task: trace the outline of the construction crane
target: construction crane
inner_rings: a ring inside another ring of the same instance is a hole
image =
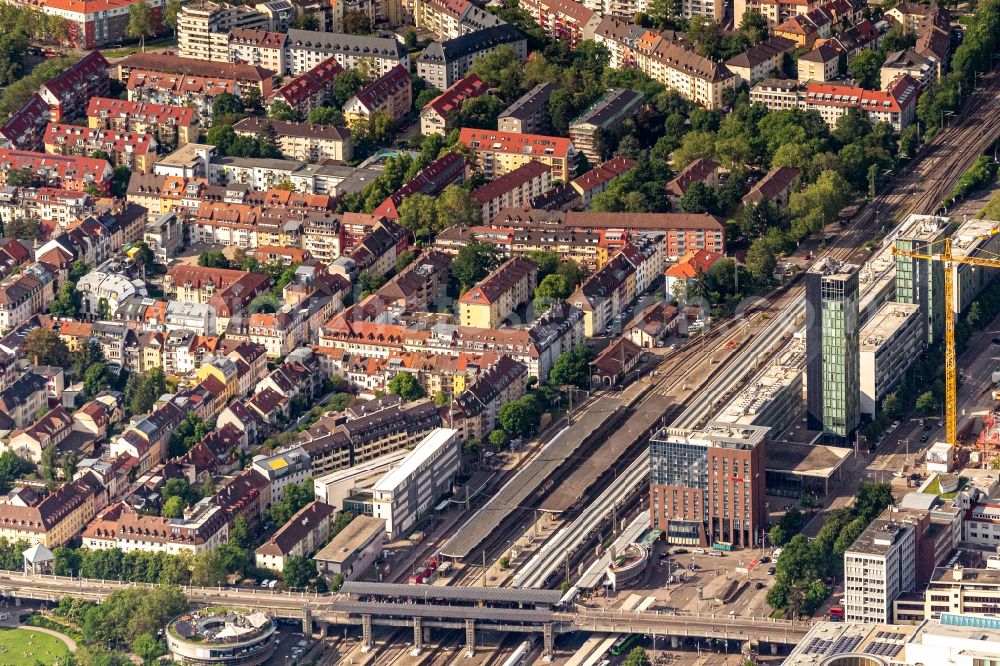
[[[968,265],[981,267],[1000,268],[1000,258],[995,259],[982,257],[954,257],[952,253],[952,243],[950,237],[906,251],[893,245],[892,255],[944,263],[945,351],[945,408],[946,442],[957,447],[957,377],[955,335],[954,286],[953,268],[958,265]],[[988,233],[978,237],[979,241],[1000,233],[1000,227],[995,227]],[[941,252],[935,252],[939,247]]]

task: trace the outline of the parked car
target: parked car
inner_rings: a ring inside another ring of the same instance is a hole
[[[776,568],[773,566],[769,567],[768,566],[767,573],[770,575],[774,575],[776,571]]]
[[[759,590],[765,588],[765,584],[761,581],[757,581],[754,586],[756,590]]]

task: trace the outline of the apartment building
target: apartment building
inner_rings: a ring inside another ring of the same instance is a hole
[[[516,169],[486,184],[472,192],[471,196],[480,207],[482,220],[489,221],[502,210],[508,208],[517,208],[529,205],[532,200],[552,189],[552,173],[549,167],[537,161],[530,161]]]
[[[110,130],[150,135],[162,151],[171,151],[191,141],[195,141],[199,130],[195,110],[186,106],[172,106],[100,97],[92,97],[87,106],[88,126],[93,129]]]
[[[34,93],[20,108],[11,112],[9,116],[0,126],[0,147],[8,147],[26,150],[42,150],[42,137],[50,119],[50,109],[38,93]]]
[[[453,128],[453,123],[466,100],[481,96],[488,91],[488,85],[477,76],[473,74],[459,81],[429,102],[420,112],[421,135],[438,134],[444,136]]]
[[[694,183],[699,182],[709,187],[717,187],[720,182],[720,174],[721,164],[709,158],[697,158],[682,169],[677,176],[666,184],[665,189],[672,205],[679,208],[680,200]]]
[[[916,304],[888,302],[862,327],[860,334],[860,377],[861,399],[860,407],[863,414],[875,414],[879,402],[898,385],[911,365],[921,354],[925,345],[925,330],[919,308]]]
[[[103,493],[103,488],[96,476],[88,473],[60,486],[43,498],[36,494],[29,504],[5,502],[0,503],[0,537],[11,543],[25,542],[40,545],[50,549],[65,545],[80,533],[95,515],[97,498]]]
[[[449,412],[450,426],[456,429],[458,438],[465,442],[474,439],[484,441],[488,434],[497,427],[497,417],[501,407],[520,398],[527,391],[528,367],[502,354],[497,361],[478,374],[469,386],[463,391],[457,394]]]
[[[259,568],[282,572],[289,557],[309,558],[329,540],[333,519],[337,510],[332,506],[322,502],[312,501],[294,514],[289,521],[280,527],[271,538],[254,551],[255,565]]]
[[[751,86],[782,71],[784,57],[795,49],[795,42],[779,36],[772,36],[767,39],[751,47],[742,53],[731,58],[725,62],[726,68],[736,76],[740,82],[744,82]]]
[[[426,167],[387,198],[373,212],[374,216],[391,220],[399,220],[399,207],[405,199],[416,194],[436,195],[445,189],[448,185],[462,183],[465,179],[467,162],[465,156],[458,152],[452,151],[445,154]]]
[[[288,485],[303,483],[311,474],[312,462],[309,453],[300,447],[294,447],[268,456],[256,455],[250,467],[269,480],[270,490],[270,505],[281,502],[284,496],[284,490]]]
[[[900,132],[915,121],[917,99],[921,85],[909,75],[905,74],[896,78],[885,91],[871,91],[860,88],[853,88],[828,84],[811,83],[806,85],[803,108],[807,110],[816,110],[830,127],[834,128],[838,119],[854,109],[864,112],[872,123],[887,122],[892,125],[896,132]]]
[[[297,122],[268,120],[257,117],[248,117],[233,125],[233,129],[237,135],[260,138],[267,134],[276,134],[277,145],[286,159],[315,163],[324,160],[349,161],[353,155],[353,147],[350,130],[344,127]]]
[[[773,111],[798,108],[804,105],[804,95],[800,88],[797,80],[789,79],[765,79],[752,87],[750,94],[750,103],[760,103]]]
[[[888,53],[880,71],[880,84],[883,90],[900,75],[906,74],[918,81],[922,88],[926,89],[930,85],[937,80],[941,70],[941,61],[931,52],[921,53],[912,48]]]
[[[764,474],[767,426],[734,425],[711,421],[703,430],[663,428],[651,437],[649,449],[651,526],[664,532],[667,543],[707,546],[718,544],[751,548],[760,545],[762,529],[766,522]]]
[[[342,68],[357,68],[361,61],[366,62],[370,72],[378,76],[384,75],[398,65],[409,71],[410,62],[409,55],[404,45],[394,38],[292,29],[288,31],[285,60],[287,69],[285,73],[298,76],[314,68],[330,58],[334,58]]]
[[[397,66],[361,89],[345,103],[343,111],[345,119],[349,125],[357,120],[371,123],[377,114],[386,114],[394,124],[408,113],[412,105],[412,82],[409,70],[401,66]]]
[[[177,17],[177,31],[179,55],[186,58],[218,62],[230,62],[229,39],[230,32],[236,30],[255,30],[266,31],[274,28],[269,15],[258,11],[251,6],[231,5],[206,1],[199,1],[183,5]],[[285,70],[273,70],[281,73]]]
[[[113,169],[106,160],[86,157],[49,155],[45,153],[7,149],[0,149],[0,185],[6,184],[7,174],[13,170],[27,170],[36,174],[43,175],[50,185],[67,190],[82,192],[92,185],[105,194],[109,192]]]
[[[849,622],[893,623],[893,601],[901,594],[914,589],[916,578],[916,531],[913,524],[880,518],[871,523],[844,554],[845,593],[844,598],[845,619]]]
[[[600,137],[602,133],[618,128],[622,122],[636,115],[641,109],[642,93],[627,89],[613,89],[607,93],[582,112],[579,116],[569,123],[569,136],[577,150],[583,154],[593,163],[599,162],[608,156],[601,154]]]
[[[127,85],[128,100],[135,102],[148,102],[168,106],[178,106],[186,103],[195,110],[200,124],[207,126],[211,124],[213,103],[216,97],[224,93],[241,97],[244,90],[233,80],[166,74],[133,70]]]
[[[527,59],[527,42],[525,37],[514,27],[504,23],[499,25],[459,36],[443,41],[434,42],[427,46],[417,60],[417,74],[431,86],[444,90],[450,87],[468,75],[475,60],[492,51],[505,45],[510,46],[522,61]]]
[[[242,63],[260,67],[280,74],[288,70],[285,59],[287,36],[284,32],[270,32],[265,30],[245,28],[232,28],[228,34],[228,62]]]
[[[131,55],[116,63],[116,78],[124,84],[130,83],[135,72],[145,72],[147,76],[156,75],[161,78],[165,75],[184,78],[199,78],[211,81],[231,82],[241,95],[252,87],[258,88],[262,99],[267,99],[272,92],[273,81],[276,72],[257,66],[240,63],[216,63],[182,57],[167,53],[140,53]],[[189,104],[177,104],[174,106],[189,106]]]
[[[574,47],[581,41],[589,37],[596,26],[601,20],[601,15],[574,0],[527,0],[520,5],[534,20],[551,39],[565,43],[568,47]]]
[[[593,38],[596,42],[605,46],[611,55],[610,66],[616,68],[636,68],[687,99],[711,109],[718,109],[724,107],[724,96],[727,91],[735,89],[738,79],[726,66],[703,57],[694,52],[688,43],[678,40],[676,35],[645,30],[639,31],[617,19],[606,18],[595,26]]]
[[[28,321],[35,313],[44,312],[54,299],[55,274],[40,263],[35,263],[20,273],[9,277],[0,282],[0,330],[9,331]]]
[[[49,107],[49,118],[50,122],[70,121],[85,114],[89,98],[96,96],[107,96],[110,90],[109,63],[98,51],[93,51],[85,56],[62,72],[41,85],[38,90],[38,94],[43,102]]]
[[[138,513],[134,508],[123,502],[113,504],[102,511],[87,525],[82,535],[83,546],[90,550],[117,549],[125,553],[139,551],[144,552],[194,555],[217,548],[228,541],[229,524],[222,508],[214,504],[209,497],[186,509],[182,518],[169,518]]]
[[[66,42],[76,48],[89,50],[112,45],[130,37],[128,31],[131,9],[136,0],[46,0],[35,5],[45,15],[58,17],[66,21]],[[148,3],[154,32],[159,33],[162,28],[162,16],[165,5],[164,0],[153,0]]]
[[[268,101],[269,105],[279,101],[284,103],[304,116],[308,115],[311,110],[324,105],[330,100],[335,79],[344,70],[335,57],[330,57],[304,73],[291,79],[277,90]]]
[[[567,300],[584,313],[584,332],[587,338],[605,334],[613,317],[624,310],[639,294],[643,293],[662,272],[666,264],[662,238],[651,235],[638,238],[635,243],[629,243],[599,270],[586,278]]]
[[[148,173],[156,159],[157,143],[151,135],[125,131],[92,129],[73,125],[50,123],[43,138],[46,153],[57,155],[64,155],[86,157],[98,152],[107,153],[113,166],[127,168],[131,171],[139,173]]]
[[[498,118],[498,130],[504,132],[534,134],[543,133],[547,128],[549,120],[548,107],[548,102],[552,94],[557,88],[555,84],[548,82],[536,85],[503,111]]]
[[[391,539],[407,535],[419,519],[429,512],[442,494],[448,492],[459,467],[461,447],[455,429],[438,428],[426,436],[402,461],[399,466],[380,479],[373,487],[373,517],[385,520],[386,533]]]
[[[475,152],[477,161],[476,168],[491,180],[511,172],[530,161],[537,160],[550,167],[553,178],[568,182],[571,178],[576,167],[577,151],[572,141],[566,138],[537,135],[502,132],[469,128],[462,128],[459,139],[464,144]]]
[[[487,12],[468,0],[415,0],[413,10],[414,24],[433,33],[438,40],[445,40],[501,25],[505,22],[494,14]]]
[[[588,208],[594,197],[604,192],[616,178],[632,170],[637,164],[635,160],[622,156],[616,156],[606,162],[602,163],[570,182],[570,187],[579,194],[584,207]]]
[[[472,287],[458,299],[461,325],[482,328],[496,328],[520,307],[533,299],[537,282],[538,266],[532,261],[516,256],[502,264],[489,275]]]
[[[752,186],[750,190],[742,199],[743,203],[759,203],[765,200],[770,201],[779,210],[783,210],[787,207],[792,193],[800,180],[801,171],[795,168],[783,166],[778,166],[773,168]]]

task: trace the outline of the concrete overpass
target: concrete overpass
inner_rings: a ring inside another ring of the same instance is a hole
[[[465,629],[468,649],[474,650],[476,629],[543,634],[545,655],[552,655],[555,634],[573,632],[618,634],[635,633],[661,637],[677,645],[686,638],[711,638],[742,642],[751,641],[774,646],[797,644],[813,625],[807,622],[701,614],[696,615],[592,608],[576,605],[570,608],[561,608],[546,598],[519,600],[510,588],[450,588],[422,585],[386,586],[392,594],[328,594],[302,593],[251,588],[210,588],[189,586],[182,588],[192,605],[226,605],[251,607],[269,612],[277,617],[301,620],[305,631],[311,632],[315,623],[325,631],[332,626],[361,626],[363,644],[373,646],[372,626],[413,626],[415,647],[421,648],[431,628]],[[0,592],[16,597],[54,602],[65,596],[100,601],[116,590],[154,585],[43,575],[26,575],[16,572],[0,572]],[[364,590],[379,589],[373,582]]]

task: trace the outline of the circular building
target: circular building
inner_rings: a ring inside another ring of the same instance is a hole
[[[263,612],[246,613],[239,609],[209,608],[182,615],[175,619],[168,625],[166,633],[168,647],[174,660],[184,664],[193,664],[207,666],[253,666],[265,663],[277,648],[274,639],[276,628],[274,620]]]
[[[616,589],[638,579],[644,572],[649,560],[649,552],[647,548],[641,545],[633,543],[629,545],[619,554],[613,558],[607,569],[607,575],[610,585]]]

